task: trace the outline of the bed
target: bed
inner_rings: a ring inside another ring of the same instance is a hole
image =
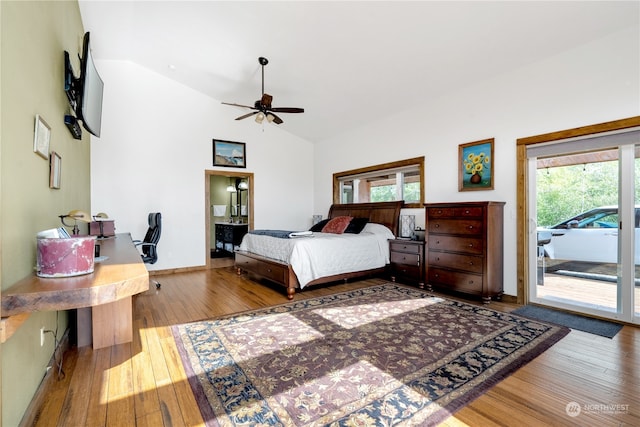
[[[250,233],[245,235],[239,249],[235,253],[235,266],[239,275],[247,272],[285,287],[288,299],[293,299],[297,289],[320,284],[368,276],[383,273],[388,262],[388,239],[398,235],[398,222],[402,201],[394,202],[361,203],[355,204],[335,204],[330,207],[328,215],[329,219],[345,216],[369,219],[363,231],[358,234],[331,235],[326,233],[314,233],[313,237],[305,236],[297,238],[279,238]],[[322,265],[332,263],[323,258],[327,253],[334,257],[348,261],[337,273],[327,273]],[[374,265],[372,259],[379,256],[371,252],[371,257],[367,251],[375,251],[376,246],[386,257],[382,263],[378,258]],[[302,254],[309,254],[302,267],[298,261],[303,258]],[[342,258],[337,250],[347,250]],[[363,260],[364,264],[356,262],[355,257]],[[352,249],[354,257],[348,256]],[[297,253],[298,259],[291,259]],[[335,249],[329,249],[333,243]],[[300,279],[294,270],[300,273]]]

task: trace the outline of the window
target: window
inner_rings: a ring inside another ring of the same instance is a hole
[[[358,203],[379,202],[401,200],[405,201],[405,207],[416,208],[421,208],[424,201],[424,157],[410,159],[341,172],[334,174],[333,179],[334,203]]]

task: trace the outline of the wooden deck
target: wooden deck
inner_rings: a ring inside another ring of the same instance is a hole
[[[607,311],[615,312],[617,300],[617,283],[602,278],[615,278],[617,266],[613,264],[603,264],[583,263],[551,262],[547,260],[548,269],[544,276],[543,284],[536,287],[537,297],[558,301],[569,302],[586,307]],[[636,285],[634,290],[635,312],[640,314],[640,286]],[[640,278],[640,269],[636,268],[636,278]],[[595,278],[600,276],[600,280]]]
[[[66,351],[63,367],[66,374],[62,380],[52,380],[49,387],[41,390],[25,417],[24,425],[50,426],[200,426],[204,423],[190,389],[169,327],[174,324],[194,321],[286,302],[286,297],[280,287],[256,283],[243,276],[237,276],[233,267],[226,267],[154,277],[162,283],[162,289],[150,289],[134,298],[134,342],[96,350],[87,347]],[[614,426],[623,425],[640,425],[640,351],[640,328],[625,326],[615,338],[608,339],[575,330],[550,349],[478,398],[444,422],[445,426],[582,425]],[[381,279],[370,279],[348,284],[341,284],[302,291],[296,294],[295,299],[315,297],[385,282]],[[492,302],[488,308],[509,311],[518,306],[502,302]],[[567,415],[567,406],[575,402],[583,409],[577,417]]]

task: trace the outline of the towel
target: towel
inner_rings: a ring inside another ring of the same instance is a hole
[[[213,216],[219,217],[223,217],[226,216],[226,210],[227,206],[225,205],[213,205]]]
[[[294,232],[296,231],[276,230],[252,230],[248,233],[259,235],[265,235],[278,238],[285,238],[306,237],[304,236],[312,237],[313,233],[310,231],[302,231]]]

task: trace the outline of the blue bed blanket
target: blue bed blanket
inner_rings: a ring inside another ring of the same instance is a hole
[[[313,233],[310,231],[297,231],[275,230],[252,230],[248,233],[259,235],[265,235],[278,238],[286,238],[307,237],[312,237]]]

